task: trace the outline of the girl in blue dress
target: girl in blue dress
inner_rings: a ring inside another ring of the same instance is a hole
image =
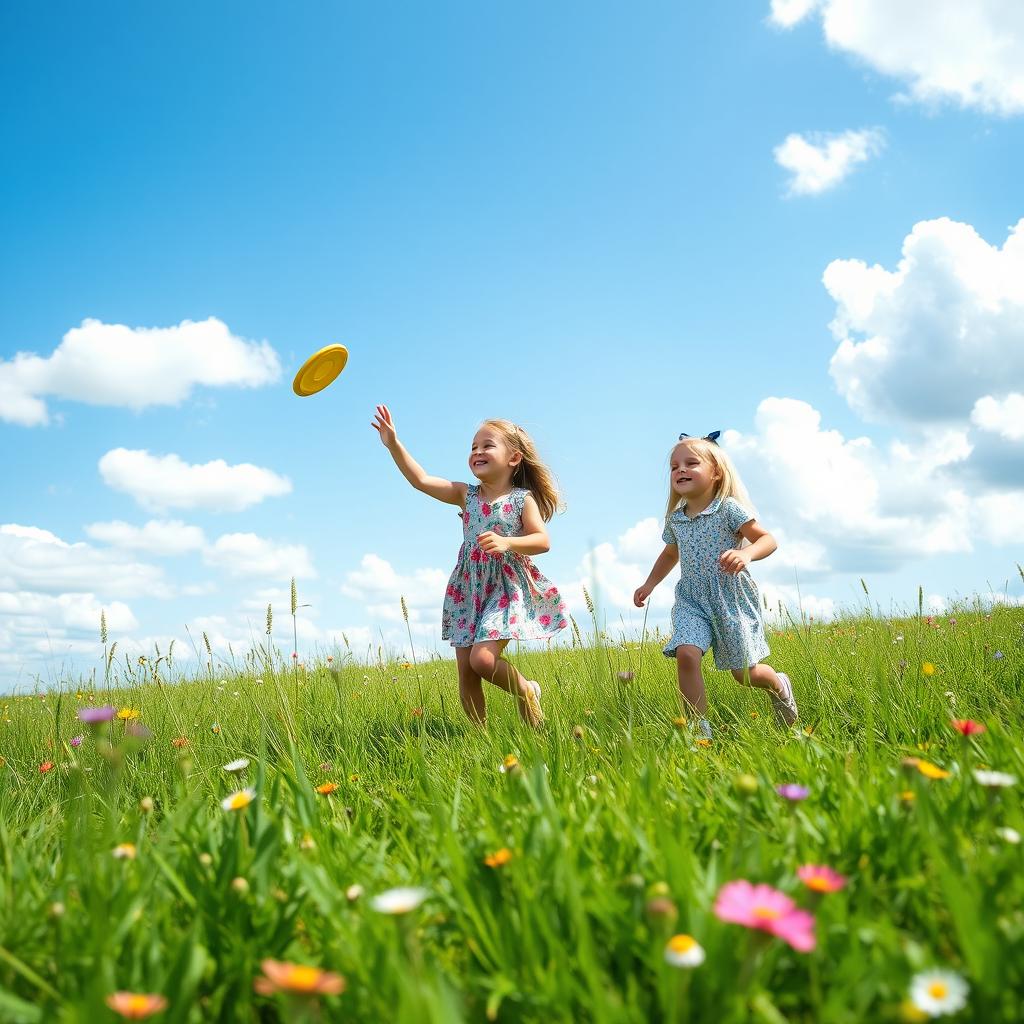
[[[678,563],[681,571],[672,612],[672,638],[663,653],[676,659],[679,688],[684,702],[699,716],[698,727],[704,738],[711,739],[711,729],[706,717],[706,692],[701,670],[702,657],[712,647],[717,669],[730,671],[737,681],[767,690],[779,722],[790,727],[799,714],[789,678],[762,661],[769,653],[757,587],[746,568],[749,563],[767,557],[778,548],[775,539],[755,520],[746,492],[730,459],[717,443],[718,432],[699,439],[683,434],[670,454],[670,491],[663,538],[665,545],[644,584],[635,591],[634,604],[641,608],[654,589]]]
[[[539,683],[526,679],[501,655],[510,640],[550,639],[567,626],[564,603],[557,590],[538,570],[529,556],[549,551],[550,545],[545,526],[560,504],[552,473],[540,459],[530,435],[508,420],[485,420],[473,438],[467,463],[477,483],[469,484],[427,475],[400,442],[388,407],[378,405],[373,425],[401,472],[414,488],[462,510],[463,542],[446,590],[442,618],[442,637],[455,646],[461,701],[468,717],[477,724],[485,724],[486,708],[481,679],[485,679],[515,696],[521,718],[534,727],[542,723]]]

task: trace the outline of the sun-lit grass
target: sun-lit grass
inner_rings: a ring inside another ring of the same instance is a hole
[[[1022,611],[1002,606],[932,620],[859,618],[774,634],[772,662],[792,676],[801,708],[799,727],[787,734],[774,724],[764,695],[710,672],[712,744],[697,744],[679,717],[673,666],[656,645],[585,643],[584,647],[514,655],[526,675],[544,683],[545,728],[536,734],[519,724],[511,699],[492,689],[486,732],[469,725],[459,706],[452,664],[424,659],[360,666],[337,654],[330,663],[273,665],[268,644],[232,673],[210,661],[199,680],[167,682],[166,666],[135,665],[135,684],[107,692],[79,688],[0,700],[0,1021],[96,1022],[150,1014],[158,1021],[330,1020],[435,1022],[862,1021],[916,1019],[911,996],[953,1006],[961,990],[930,970],[950,971],[969,986],[959,1020],[1016,1022],[1024,995],[1024,859],[1015,839],[1024,829],[1019,779],[1024,779]],[[725,921],[714,910],[727,882],[772,886],[775,910],[744,906]],[[813,951],[795,949],[779,924],[790,906],[813,915]],[[83,723],[78,710],[111,704],[110,721]],[[775,788],[789,782],[807,787],[806,799],[785,799]],[[952,727],[952,719],[983,723],[986,731]],[[97,683],[111,669],[101,650]]]

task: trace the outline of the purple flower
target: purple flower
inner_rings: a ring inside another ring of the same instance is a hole
[[[89,707],[81,708],[78,713],[79,720],[88,724],[97,724],[109,721],[113,719],[116,713],[116,709],[111,704],[98,707]]]
[[[785,783],[776,786],[776,792],[785,799],[794,802],[798,802],[807,798],[810,791],[808,787],[795,783]]]
[[[75,748],[79,747],[83,741],[84,738],[81,734],[70,739],[70,745]]]
[[[992,656],[994,660],[1003,660],[1005,656],[1001,650],[996,650]]]

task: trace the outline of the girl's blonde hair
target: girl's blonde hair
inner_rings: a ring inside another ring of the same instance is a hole
[[[512,480],[514,486],[528,489],[536,501],[543,520],[548,523],[562,507],[554,475],[541,459],[533,441],[526,431],[509,420],[501,419],[486,419],[481,426],[494,428],[500,434],[510,449],[521,454],[522,458],[514,470]]]
[[[688,438],[675,443],[669,453],[669,464],[671,465],[672,456],[678,448],[685,446],[700,458],[713,466],[718,478],[715,483],[714,499],[734,497],[754,516],[756,513],[747,491],[730,457],[719,445],[704,438]],[[666,521],[680,505],[683,500],[673,489],[670,482]]]

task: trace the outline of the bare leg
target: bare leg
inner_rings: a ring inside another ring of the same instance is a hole
[[[527,684],[527,680],[508,662],[500,657],[509,640],[479,642],[470,651],[470,665],[475,673],[516,697],[518,710],[521,718],[528,724],[535,727],[540,724],[542,717],[532,692]]]
[[[486,705],[480,676],[475,672],[471,665],[471,648],[456,648],[456,659],[458,671],[460,697],[464,710],[471,721],[480,726],[486,725]]]
[[[676,654],[679,690],[685,707],[704,717],[707,706],[705,685],[701,671],[701,661],[704,653],[699,647],[691,645],[680,645],[676,650]]]
[[[767,664],[759,663],[747,669],[735,670],[731,672],[735,680],[739,683],[771,691],[780,696],[786,693],[777,673]]]

